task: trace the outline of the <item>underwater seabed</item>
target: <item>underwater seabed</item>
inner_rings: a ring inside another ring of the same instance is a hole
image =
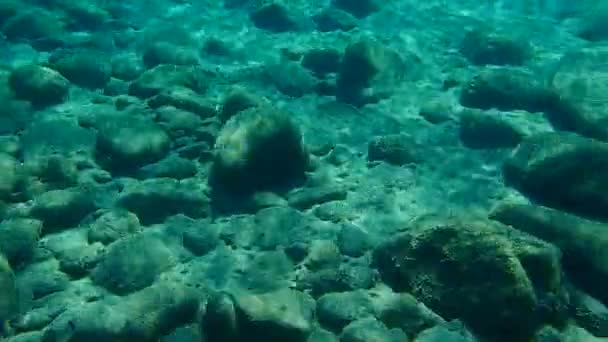
[[[0,0],[0,340],[12,342],[64,341],[263,342],[408,342],[600,342],[608,339],[608,177],[608,1],[514,0],[510,1],[250,0],[70,1]]]

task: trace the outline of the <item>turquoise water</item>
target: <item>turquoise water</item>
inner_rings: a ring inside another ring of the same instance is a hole
[[[454,342],[594,342],[608,339],[608,2],[601,0],[424,1],[406,0],[125,0],[0,0],[0,341],[325,342]]]

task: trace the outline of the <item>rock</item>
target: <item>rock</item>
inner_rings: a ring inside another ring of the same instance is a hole
[[[594,218],[608,219],[608,194],[603,190],[607,185],[605,175],[608,170],[608,143],[582,137],[572,133],[565,133],[549,132],[531,136],[525,139],[506,161],[503,168],[505,180],[507,184],[516,188],[535,201],[543,205]]]
[[[97,124],[98,132],[96,146],[96,156],[98,160],[111,171],[117,173],[127,173],[145,165],[159,161],[168,153],[171,143],[169,136],[161,127],[154,123],[137,117],[132,116],[120,115],[121,116],[108,117]]]
[[[523,132],[503,118],[481,112],[477,112],[472,110],[465,110],[461,116],[460,121],[460,128],[459,132],[461,140],[466,147],[477,149],[486,149],[509,148],[515,147],[520,143],[524,136]]]
[[[346,199],[347,195],[347,189],[342,186],[327,186],[325,187],[310,187],[299,189],[289,194],[287,198],[289,205],[300,210],[305,210],[317,205],[332,201],[341,201]]]
[[[317,30],[321,32],[342,31],[349,31],[353,29],[357,26],[357,19],[347,12],[338,9],[332,8],[328,8],[320,12],[320,13],[313,15],[312,19],[316,25]]]
[[[496,220],[554,244],[560,248],[563,254],[563,261],[564,269],[570,275],[569,279],[608,305],[608,296],[601,285],[604,280],[608,280],[608,255],[604,252],[608,246],[608,227],[604,224],[588,220],[553,209],[533,205],[519,204],[504,204],[499,206],[492,212],[491,217]]]
[[[526,39],[516,39],[503,33],[495,32],[490,32],[480,29],[476,29],[467,32],[461,44],[460,51],[470,62],[476,65],[521,65],[532,56],[532,48]]]
[[[137,58],[137,56],[129,54],[117,54],[112,56],[110,63],[111,65],[112,77],[125,81],[132,81],[136,79],[144,72],[144,68],[141,62]]]
[[[221,131],[216,141],[216,154],[210,172],[209,182],[214,189],[218,191],[241,195],[258,191],[279,189],[302,180],[308,165],[308,154],[304,146],[300,130],[291,119],[288,114],[273,108],[263,108],[256,107],[247,110],[236,115],[228,121]]]
[[[450,322],[444,323],[425,330],[418,334],[414,340],[416,342],[442,342],[446,341],[453,342],[477,342],[478,340],[468,331],[463,323],[457,320],[455,320]]]
[[[264,75],[269,81],[273,83],[278,90],[283,94],[292,97],[301,97],[314,91],[316,81],[309,71],[305,69],[299,63],[288,61],[283,61],[269,65],[265,71]]]
[[[544,323],[560,323],[554,321],[564,306],[555,305],[547,312],[541,309],[547,301],[564,302],[559,250],[551,245],[526,234],[489,220],[456,218],[445,222],[437,218],[429,217],[420,219],[404,232],[397,235],[377,247],[374,254],[374,260],[384,280],[397,291],[408,291],[431,309],[446,319],[461,319],[478,334],[507,341],[522,340],[531,337],[535,330]]]
[[[14,0],[2,0],[4,1],[0,1],[0,27],[4,26],[7,20],[11,18],[16,15],[19,11],[20,10],[19,5],[20,5],[18,1]]]
[[[210,341],[217,341],[236,342],[240,333],[236,309],[233,297],[225,293],[213,293],[205,305],[204,314],[200,325],[202,329],[202,334]]]
[[[136,214],[142,224],[147,225],[156,223],[160,223],[170,216],[178,214],[182,214],[194,218],[206,217],[209,211],[208,204],[208,199],[204,191],[198,181],[180,181],[169,178],[154,178],[131,184],[125,188],[118,200],[118,205]]]
[[[22,11],[16,15],[8,19],[3,26],[2,31],[9,40],[16,42],[23,40],[35,41],[40,40],[55,40],[60,38],[63,33],[63,24],[57,16],[41,9],[33,9],[28,11]]]
[[[21,266],[32,260],[42,228],[42,222],[38,220],[26,218],[12,218],[0,221],[0,254],[3,254],[8,262],[14,267]]]
[[[577,132],[586,136],[603,140],[608,140],[608,130],[605,125],[606,116],[602,106],[606,99],[606,93],[608,89],[608,84],[604,81],[608,75],[608,71],[603,68],[608,57],[608,46],[594,48],[586,47],[574,49],[562,55],[560,59],[553,62],[547,73],[548,83],[555,94],[559,95],[554,102],[555,111],[547,116],[553,126],[557,129]]]
[[[24,65],[13,70],[10,76],[9,83],[17,98],[29,101],[35,107],[40,108],[62,103],[65,99],[68,93],[69,87],[69,81],[58,72],[50,68],[37,65]]]
[[[322,296],[317,300],[317,306],[316,310],[319,322],[326,328],[330,330],[338,333],[349,324],[359,319],[373,317],[374,313],[374,308],[373,303],[370,297],[366,292],[359,290],[359,291],[335,293],[329,293]]]
[[[174,65],[195,65],[199,62],[195,53],[189,49],[166,42],[155,42],[148,46],[144,49],[142,59],[144,65],[148,70],[161,64]]]
[[[131,295],[123,297],[120,302],[110,303],[103,301],[98,301],[76,305],[68,308],[63,312],[47,327],[43,331],[42,342],[63,340],[78,341],[100,340],[113,341],[133,339],[139,341],[151,341],[158,340],[161,336],[182,325],[193,320],[198,304],[199,299],[193,289],[181,284],[175,284],[159,283]]]
[[[144,99],[152,97],[159,94],[164,90],[176,87],[184,87],[189,88],[198,93],[204,93],[208,86],[208,78],[202,69],[195,66],[181,66],[162,64],[148,70],[143,73],[134,81],[130,84],[129,91],[129,95],[135,96]]]
[[[235,297],[234,302],[238,325],[241,339],[247,336],[248,340],[267,341],[284,341],[305,342],[312,329],[314,309],[314,300],[306,294],[297,291],[285,289],[275,291],[261,294],[243,294]]]
[[[285,32],[298,30],[300,25],[294,16],[287,7],[279,3],[269,3],[256,8],[250,15],[250,19],[256,27],[275,33]]]
[[[0,152],[0,173],[2,174],[2,178],[0,180],[0,199],[9,199],[14,191],[17,187],[21,179],[21,175],[18,168],[18,161],[12,156],[6,153]]]
[[[200,305],[201,300],[207,292],[204,288],[196,288],[188,284],[166,282],[162,281],[127,297],[125,301],[118,304],[115,310],[127,313],[129,317],[124,327],[123,338],[132,338],[137,341],[156,341],[163,335],[169,333],[170,331],[193,321]]]
[[[194,113],[198,115],[202,119],[213,117],[216,115],[216,111],[213,105],[204,99],[202,99],[200,95],[188,88],[170,88],[172,89],[165,90],[148,100],[148,105],[152,108],[158,108],[164,106],[172,106],[176,108]]]
[[[542,112],[551,108],[551,93],[547,87],[534,75],[516,68],[508,67],[500,67],[498,68],[490,68],[484,69],[474,76],[461,92],[460,102],[464,107],[476,108],[485,110],[494,108],[505,111],[516,110],[525,110],[529,112]]]
[[[368,145],[368,161],[384,161],[390,164],[399,166],[407,164],[420,162],[422,159],[421,147],[411,136],[403,134],[392,134],[373,138]]]
[[[293,268],[293,264],[285,252],[281,250],[275,251],[261,251],[254,256],[248,261],[243,263],[241,272],[236,278],[238,283],[238,287],[246,289],[254,293],[265,293],[279,289],[286,288],[292,284],[290,279]]]
[[[543,82],[539,81],[537,76],[517,68],[501,67],[484,69],[472,78],[470,82],[463,88],[460,97],[460,104],[466,107],[488,110],[493,108],[503,111],[524,110],[532,113],[537,112],[542,112],[556,129],[577,132],[583,135],[595,138],[608,139],[608,131],[599,126],[597,120],[595,120],[570,98],[564,96],[561,91],[549,87]]]
[[[59,269],[63,272],[69,275],[74,279],[78,279],[86,276],[96,265],[100,261],[103,254],[103,245],[99,243],[98,244],[88,245],[69,248],[55,256],[59,261]]]
[[[592,3],[582,14],[582,17],[577,28],[577,35],[584,39],[594,42],[599,42],[608,40],[608,31],[604,24],[608,18],[608,5],[603,2]]]
[[[179,180],[192,177],[197,173],[197,166],[194,161],[174,155],[170,155],[170,156],[155,163],[144,166],[138,170],[139,176],[143,178],[173,178]]]
[[[233,116],[240,112],[245,110],[259,105],[262,101],[257,97],[255,95],[240,87],[233,87],[225,94],[222,100],[220,113],[219,114],[220,119],[225,122]]]
[[[172,267],[175,261],[172,253],[166,245],[158,238],[143,234],[139,234],[125,238],[114,243],[109,246],[105,255],[94,269],[91,275],[93,281],[97,284],[117,294],[121,295],[128,294],[152,285],[158,275]]]
[[[595,336],[604,338],[608,337],[608,307],[592,297],[580,291],[571,291],[571,305],[573,308],[573,314],[576,324],[588,331]]]
[[[19,289],[21,298],[34,301],[42,299],[47,299],[48,297],[66,290],[70,285],[70,278],[59,269],[59,262],[53,258],[46,260],[31,264],[16,274],[16,285]]]
[[[80,224],[83,219],[95,210],[96,206],[90,193],[77,188],[70,188],[58,190],[50,190],[36,197],[30,214],[43,222],[42,236],[54,231],[71,227]]]
[[[433,312],[423,304],[418,301],[411,295],[407,293],[391,294],[384,300],[380,300],[376,299],[376,306],[377,316],[388,328],[399,328],[410,336],[416,336],[422,331],[445,322],[442,318]]]
[[[391,92],[402,77],[405,67],[405,63],[395,51],[372,39],[362,39],[347,46],[340,64],[336,85],[336,100],[359,107],[369,103],[374,103],[389,96]]]
[[[72,83],[78,86],[91,89],[95,89],[104,88],[110,79],[111,73],[111,64],[103,58],[100,58],[100,52],[94,51],[81,50],[79,51],[72,51],[66,52],[62,51],[51,55],[49,58],[49,62],[52,67],[59,72]]]
[[[351,14],[360,19],[364,18],[379,10],[380,8],[380,2],[377,0],[358,0],[354,1],[348,0],[332,0],[332,6],[350,13]]]
[[[201,256],[213,251],[216,247],[220,245],[219,233],[216,227],[207,222],[204,223],[198,220],[182,217],[176,224],[180,226],[182,231],[181,234],[183,246],[197,256]]]
[[[94,31],[103,29],[104,25],[113,19],[107,10],[102,7],[95,4],[63,2],[60,5],[64,11],[68,14],[69,18],[68,26],[75,31],[85,30]]]
[[[138,219],[136,215],[125,210],[116,209],[103,211],[89,227],[88,234],[88,243],[100,242],[107,245],[115,241],[141,231],[141,227]]]
[[[409,339],[405,333],[398,329],[389,329],[381,322],[372,317],[368,317],[353,322],[344,328],[340,337],[340,342],[362,342],[375,341],[398,342],[408,342]]]
[[[368,233],[360,227],[354,224],[344,223],[338,235],[337,243],[341,253],[351,257],[359,257],[364,255],[372,246],[372,242]]]
[[[2,328],[4,328],[4,323],[9,319],[13,318],[18,311],[18,295],[13,271],[9,263],[1,253],[0,256],[0,324],[2,324]]]
[[[330,267],[312,271],[304,272],[298,275],[297,289],[308,292],[315,297],[318,297],[328,293],[333,293],[343,291],[347,291],[366,290],[372,288],[376,283],[378,279],[377,273],[367,265],[350,265],[344,263],[335,267]]]
[[[301,62],[302,66],[312,71],[317,75],[324,76],[331,73],[336,73],[339,71],[342,55],[340,51],[332,48],[323,48],[321,49],[313,49],[306,52],[303,56]]]
[[[336,335],[328,331],[318,328],[317,328],[310,334],[308,339],[307,342],[337,342],[339,341]]]

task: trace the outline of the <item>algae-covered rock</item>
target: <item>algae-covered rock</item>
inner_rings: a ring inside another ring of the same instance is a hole
[[[605,176],[608,171],[608,143],[583,137],[572,133],[565,133],[549,132],[531,136],[523,140],[504,164],[504,174],[506,183],[517,188],[532,199],[544,205],[568,211],[576,214],[598,218],[608,219],[608,193],[604,190],[608,185],[608,180]]]
[[[288,113],[273,108],[263,107],[249,109],[234,116],[224,127],[217,138],[215,156],[211,170],[210,183],[215,189],[236,194],[247,194],[257,190],[268,190],[288,186],[301,180],[308,166],[308,154],[303,142],[301,132]]]
[[[397,235],[376,249],[374,259],[384,280],[396,290],[409,292],[430,308],[446,319],[460,318],[479,334],[492,337],[502,341],[525,340],[542,324],[555,320],[555,313],[542,311],[545,301],[561,297],[562,283],[559,250],[553,246],[526,234],[486,219],[453,219],[444,221],[436,218],[420,219],[406,231]]]

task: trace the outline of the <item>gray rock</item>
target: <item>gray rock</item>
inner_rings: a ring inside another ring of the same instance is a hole
[[[67,188],[69,189],[54,190],[48,191],[36,197],[30,214],[43,222],[43,227],[42,234],[44,234],[78,225],[84,218],[95,210],[95,205],[91,194],[78,188]]]
[[[504,225],[482,218],[456,218],[445,220],[434,217],[426,217],[416,221],[403,233],[398,234],[375,249],[374,258],[383,279],[397,291],[407,291],[444,318],[460,318],[478,334],[502,340],[522,340],[530,337],[543,323],[558,324],[566,309],[559,250],[554,246]],[[542,310],[547,302],[555,303]]]
[[[93,223],[90,224],[88,232],[88,239],[89,243],[101,242],[106,245],[121,238],[134,234],[142,230],[139,221],[136,215],[128,211],[119,209],[102,211]]]
[[[36,65],[24,65],[12,71],[10,76],[9,83],[17,98],[29,101],[34,106],[40,108],[61,103],[65,100],[69,89],[69,81],[57,71],[47,67]]]
[[[4,255],[8,261],[13,267],[20,266],[32,260],[34,253],[42,228],[42,222],[36,219],[20,218],[12,218],[0,222],[0,254]]]
[[[214,105],[207,100],[203,98],[197,93],[190,88],[182,87],[177,87],[164,90],[157,95],[148,100],[148,105],[152,108],[159,108],[165,106],[172,106],[179,109],[193,113],[203,119],[213,117],[217,114]]]
[[[178,66],[161,64],[142,73],[136,80],[132,82],[129,88],[129,95],[135,96],[141,98],[147,99],[161,93],[163,90],[175,87],[186,87],[191,89],[198,93],[204,93],[208,86],[208,80],[203,70],[193,66]]]
[[[289,194],[287,198],[289,206],[302,210],[308,209],[316,205],[317,205],[332,201],[338,201],[345,200],[347,195],[347,189],[342,186],[333,186],[305,188],[297,190]]]
[[[608,255],[605,251],[608,247],[608,231],[605,224],[588,220],[556,210],[540,206],[523,204],[501,204],[491,214],[491,218],[547,241],[559,247],[563,254],[563,263],[565,271],[570,275],[569,279],[608,305],[608,295],[602,285],[608,278]]]
[[[410,336],[415,336],[424,330],[445,322],[442,318],[433,312],[426,306],[411,295],[407,293],[399,293],[390,296],[386,302],[382,302],[377,309],[378,313],[378,317],[388,328],[398,328],[405,332]]]
[[[463,323],[455,320],[425,330],[418,334],[414,340],[416,342],[476,342],[477,340],[466,328]]]
[[[551,132],[532,136],[524,140],[504,164],[504,174],[506,183],[518,189],[535,201],[543,205],[594,218],[608,218],[608,193],[602,191],[608,184],[605,175],[608,171],[608,143],[586,138],[576,134]]]
[[[357,225],[347,223],[342,225],[342,227],[338,235],[337,243],[342,254],[353,257],[359,257],[365,254],[372,246],[372,242],[368,233]]]
[[[372,139],[368,146],[368,161],[384,161],[390,164],[397,165],[401,165],[420,162],[423,158],[420,147],[411,136],[403,134],[396,134],[392,135],[382,136]]]
[[[100,58],[98,51],[89,51],[85,50],[64,52],[63,50],[54,54],[49,57],[49,61],[52,67],[74,84],[78,86],[93,89],[103,88],[109,82],[111,74],[111,65],[104,58]]]
[[[523,132],[511,123],[501,117],[471,110],[467,110],[461,113],[459,131],[460,139],[466,147],[483,149],[510,148],[516,147],[524,137]]]
[[[19,272],[16,276],[17,285],[20,290],[20,296],[28,297],[33,300],[35,300],[66,290],[70,284],[70,280],[68,276],[59,270],[59,263],[53,259],[31,264]]]
[[[287,113],[271,108],[256,107],[241,112],[231,118],[226,124],[218,136],[216,143],[216,153],[210,173],[210,183],[215,190],[232,194],[248,194],[257,190],[266,190],[284,187],[299,181],[303,178],[308,164],[308,154],[304,146],[301,133],[299,129]]]
[[[335,332],[339,333],[347,325],[359,319],[374,316],[374,308],[372,300],[366,292],[362,291],[352,291],[354,292],[330,293],[321,296],[317,301],[317,314],[319,322],[325,327]]]
[[[157,340],[163,335],[178,327],[192,320],[198,306],[199,299],[194,290],[184,285],[160,283],[133,294],[125,297],[119,303],[112,303],[101,301],[76,305],[69,308],[53,321],[43,332],[42,341],[46,342],[66,340],[80,342],[95,340],[114,341],[132,339],[138,341],[152,341]]]
[[[8,262],[1,253],[0,255],[0,324],[2,324],[2,328],[4,328],[4,323],[9,319],[14,318],[14,316],[18,311],[18,295],[13,271]]]
[[[235,297],[234,301],[241,338],[247,336],[247,340],[270,341],[306,341],[312,329],[314,310],[314,300],[306,294],[292,290],[284,289],[257,295],[253,294],[244,294]]]
[[[344,328],[340,337],[340,342],[362,342],[375,341],[398,342],[408,342],[409,339],[405,333],[398,329],[389,329],[381,322],[372,317],[367,317],[353,322]]]
[[[142,224],[146,225],[161,222],[168,217],[178,214],[182,214],[194,218],[200,218],[208,216],[209,208],[208,199],[205,193],[205,190],[198,181],[177,180],[169,178],[154,178],[131,184],[124,190],[118,200],[118,204],[122,207],[136,214]]]
[[[138,170],[138,175],[142,178],[159,178],[166,177],[180,180],[181,179],[192,177],[197,173],[197,166],[195,162],[191,160],[174,155],[170,155],[170,156],[152,164],[146,165]]]
[[[124,173],[145,165],[151,163],[156,162],[165,157],[169,150],[171,142],[169,137],[165,131],[155,123],[136,117],[135,116],[124,116],[108,117],[97,123],[98,133],[96,146],[97,150],[97,159],[112,171],[120,173]]]
[[[0,172],[3,176],[0,180],[0,199],[8,199],[13,192],[16,188],[20,180],[21,176],[18,170],[18,163],[16,159],[12,156],[6,153],[0,152]]]
[[[95,268],[91,275],[94,282],[118,294],[128,294],[151,285],[156,279],[159,274],[173,266],[175,259],[172,253],[162,241],[158,238],[142,234],[132,236],[116,242],[110,245],[105,255],[101,261]]]

